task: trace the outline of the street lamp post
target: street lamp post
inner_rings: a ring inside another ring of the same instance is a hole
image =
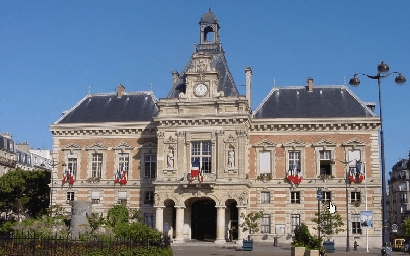
[[[399,72],[389,72],[389,66],[382,61],[378,66],[378,71],[377,75],[372,76],[367,74],[360,73],[354,74],[354,77],[350,79],[349,84],[354,87],[359,86],[360,82],[359,78],[357,78],[358,75],[362,75],[366,76],[371,79],[378,80],[378,97],[379,101],[380,123],[380,152],[382,172],[381,174],[382,178],[382,245],[384,246],[386,242],[386,230],[387,226],[386,211],[386,192],[385,167],[384,144],[383,119],[382,114],[382,109],[381,86],[381,80],[392,74],[397,74],[395,81],[397,85],[402,85],[406,82],[406,78]]]
[[[346,222],[347,228],[346,233],[347,231],[346,242],[346,252],[349,252],[350,250],[350,244],[349,231],[350,233],[349,226],[349,209],[348,190],[348,181],[349,183],[348,175],[349,173],[348,164],[355,160],[347,161],[343,161],[336,159],[334,159],[344,164],[345,166],[345,188],[346,206]]]
[[[56,162],[56,164],[53,158],[50,164],[51,170],[51,178],[50,195],[50,215],[52,218],[52,214],[53,208],[52,210],[53,204],[53,189],[54,185],[53,178],[54,167],[58,166],[60,162]],[[65,162],[63,162],[62,165],[64,167],[66,166]]]

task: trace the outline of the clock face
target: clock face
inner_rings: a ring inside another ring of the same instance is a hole
[[[208,89],[206,85],[204,84],[199,84],[195,87],[194,91],[197,96],[203,96],[207,93]]]

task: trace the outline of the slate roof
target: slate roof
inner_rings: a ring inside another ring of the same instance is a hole
[[[127,122],[150,121],[158,114],[158,109],[156,105],[157,100],[152,92],[124,92],[122,97],[117,97],[117,93],[95,94],[89,94],[80,101],[72,108],[63,114],[63,116],[54,124],[77,123],[91,123],[114,122]]]
[[[274,118],[345,118],[374,117],[375,113],[356,97],[356,95],[345,86],[314,86],[312,91],[308,91],[307,87],[303,86],[299,87],[277,87],[273,88],[266,98],[262,101],[258,108],[255,110],[253,115],[255,119]]]

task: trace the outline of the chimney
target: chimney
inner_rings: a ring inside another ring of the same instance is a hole
[[[177,71],[173,70],[172,72],[173,80],[173,85],[177,84],[178,81],[180,76],[179,77],[179,73]]]
[[[121,84],[118,85],[117,96],[119,98],[121,98],[125,90],[125,87]]]
[[[307,81],[308,85],[308,91],[311,92],[313,91],[313,78],[309,77]]]
[[[246,99],[248,100],[250,109],[252,108],[251,101],[251,85],[252,71],[250,67],[246,67],[245,69],[246,81]]]

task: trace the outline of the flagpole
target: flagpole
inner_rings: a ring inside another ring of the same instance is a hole
[[[365,182],[365,210],[368,211],[367,190],[367,183],[366,166],[366,162],[364,162],[364,167],[363,165],[364,170]],[[366,229],[366,250],[367,254],[369,252],[368,241],[368,226]]]

